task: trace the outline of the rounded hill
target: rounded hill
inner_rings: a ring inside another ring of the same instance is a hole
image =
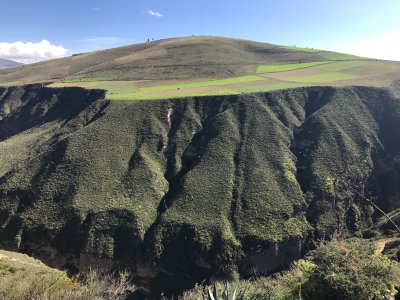
[[[197,37],[173,38],[126,46],[107,50],[74,55],[69,57],[47,61],[12,69],[0,71],[0,82],[9,82],[18,81],[24,83],[88,77],[106,77],[116,80],[148,80],[163,79],[218,78],[254,74],[260,65],[306,62],[313,62],[326,61],[328,57],[333,57],[335,53],[310,49],[285,47],[264,43],[232,38],[195,36]],[[344,55],[336,54],[342,60]]]

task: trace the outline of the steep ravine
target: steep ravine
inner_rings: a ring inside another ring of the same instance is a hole
[[[21,87],[0,88],[0,246],[5,249],[26,252],[57,268],[65,268],[73,272],[91,265],[110,268],[118,265],[130,267],[143,291],[156,295],[162,290],[168,293],[175,293],[207,278],[225,278],[275,272],[300,257],[318,241],[346,235],[361,234],[380,218],[370,205],[357,198],[354,190],[371,192],[380,206],[388,212],[399,208],[400,107],[399,100],[389,89],[312,87],[258,94],[140,102],[104,100],[104,91],[75,88],[50,89],[38,84]]]

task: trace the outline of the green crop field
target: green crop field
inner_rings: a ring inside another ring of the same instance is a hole
[[[266,73],[282,72],[300,69],[307,68],[315,66],[327,64],[331,64],[333,62],[329,61],[323,61],[321,62],[298,63],[290,64],[270,65],[261,65],[258,67],[256,72],[259,74]]]
[[[139,88],[137,91],[125,93],[122,92],[118,93],[114,93],[108,92],[107,97],[111,100],[139,100],[167,98],[172,98],[192,96],[201,96],[238,94],[239,92],[229,88],[225,86],[233,86],[236,84],[250,83],[260,81],[266,82],[270,79],[254,75],[250,75],[248,76],[244,76],[228,78],[217,80],[204,81],[163,85],[159,85]]]
[[[217,80],[204,81],[196,82],[183,83],[179,84],[164,85],[149,87],[139,89],[144,92],[160,91],[164,91],[178,89],[182,89],[213,86],[218,86],[234,84],[250,82],[258,81],[267,80],[266,78],[254,75],[248,75],[250,76],[245,76],[228,78]]]
[[[356,79],[360,77],[353,75],[334,72],[328,72],[330,73],[325,73],[321,74],[308,76],[298,77],[288,78],[289,81],[301,83],[323,83],[339,81]]]
[[[113,76],[97,76],[93,77],[83,77],[81,78],[67,79],[62,82],[70,83],[69,82],[73,83],[74,82],[85,82],[102,81],[111,81],[115,79],[115,77]]]
[[[209,96],[232,95],[236,95],[241,93],[235,90],[229,89],[217,89],[219,90],[193,91],[187,90],[180,93],[173,93],[165,95],[164,94],[156,95],[151,95],[141,92],[130,93],[124,94],[107,94],[107,99],[112,100],[151,100],[172,99],[183,98],[199,96]]]
[[[183,98],[195,96],[210,96],[229,95],[233,95],[241,93],[231,89],[219,89],[215,90],[195,91],[194,90],[190,91],[190,90],[179,93],[172,93],[168,95],[162,95],[164,94],[156,95],[147,94],[141,91],[132,93],[110,94],[107,94],[107,99],[112,100],[155,100],[164,99]]]
[[[196,96],[231,95],[236,94],[262,92],[320,84],[320,83],[331,84],[338,82],[348,81],[349,85],[355,80],[372,75],[376,76],[381,72],[384,77],[384,72],[390,67],[386,64],[381,63],[379,68],[374,68],[373,62],[369,60],[340,60],[336,61],[326,61],[273,65],[261,65],[256,69],[256,74],[198,81],[194,79],[191,81],[176,80],[172,81],[162,80],[140,80],[132,81],[104,80],[111,77],[98,77],[82,78],[78,81],[58,82],[48,85],[51,87],[66,87],[77,86],[90,89],[103,89],[107,91],[107,99],[114,100],[143,100],[181,98]],[[346,73],[340,73],[340,71],[346,71]],[[341,57],[334,57],[338,59]]]

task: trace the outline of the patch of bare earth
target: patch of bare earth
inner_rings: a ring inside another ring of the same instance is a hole
[[[379,240],[375,242],[375,253],[378,254],[383,252],[387,243],[393,242],[396,241],[400,241],[400,239],[399,237],[395,237],[393,238],[388,238]]]
[[[135,52],[129,55],[115,59],[116,62],[120,64],[124,64],[132,62],[146,59],[151,58],[159,57],[167,55],[167,53],[166,49],[162,48],[155,48],[157,49],[150,50],[146,49],[141,51]]]

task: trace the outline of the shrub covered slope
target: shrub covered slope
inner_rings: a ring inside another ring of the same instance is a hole
[[[210,276],[223,278],[273,272],[282,268],[298,258],[317,241],[350,234],[364,235],[382,216],[358,195],[365,192],[373,193],[380,207],[389,213],[400,207],[399,194],[400,104],[395,90],[360,87],[347,88],[315,87],[256,94],[181,99],[177,100],[131,102],[127,101],[111,102],[104,98],[104,91],[75,88],[51,89],[38,85],[0,88],[0,243],[2,247],[34,254],[52,266],[76,269],[95,263],[99,265],[128,264],[140,282],[156,291],[158,285],[184,288]]]

